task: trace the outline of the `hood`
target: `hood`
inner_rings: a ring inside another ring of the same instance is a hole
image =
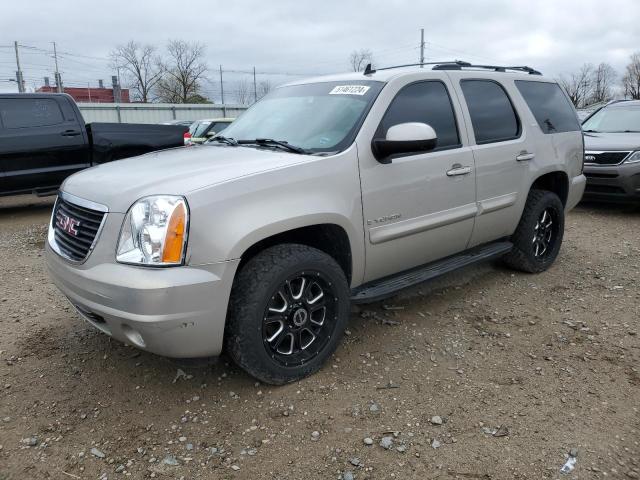
[[[625,151],[640,150],[640,133],[590,133],[584,132],[585,150],[602,151]]]
[[[185,195],[194,190],[265,171],[277,169],[306,161],[311,157],[276,150],[247,147],[235,147],[220,145],[205,145],[178,148],[150,153],[142,156],[111,162],[84,170],[71,176],[63,183],[61,190],[85,199],[105,205],[113,212],[125,213],[135,201],[144,196],[159,194]]]

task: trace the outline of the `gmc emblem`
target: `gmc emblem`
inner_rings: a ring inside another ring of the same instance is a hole
[[[79,234],[77,229],[80,225],[79,221],[59,212],[56,217],[56,227],[65,232],[71,235],[76,236]]]

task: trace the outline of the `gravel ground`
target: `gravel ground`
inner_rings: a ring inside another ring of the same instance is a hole
[[[197,479],[387,479],[640,478],[640,208],[581,206],[568,216],[565,243],[555,267],[540,276],[515,273],[495,263],[465,269],[381,303],[355,308],[343,344],[325,368],[309,379],[280,388],[259,384],[222,358],[216,362],[178,362],[141,352],[109,339],[78,318],[49,280],[41,257],[52,200],[1,200],[0,208],[0,479],[115,479],[122,478]],[[575,460],[575,470],[564,476],[559,469]]]

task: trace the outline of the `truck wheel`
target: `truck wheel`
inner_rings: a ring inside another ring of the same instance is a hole
[[[558,196],[554,193],[549,191],[533,189],[529,193],[523,214],[516,230],[511,239],[514,245],[512,251],[505,255],[504,260],[507,265],[515,269],[531,273],[546,271],[554,262],[559,252],[562,242],[564,230],[564,208]]]
[[[317,249],[297,244],[283,244],[265,249],[247,262],[237,275],[231,294],[225,334],[225,347],[227,352],[240,367],[259,380],[269,384],[280,385],[300,379],[317,371],[335,350],[346,327],[350,310],[350,291],[344,272],[333,258]]]

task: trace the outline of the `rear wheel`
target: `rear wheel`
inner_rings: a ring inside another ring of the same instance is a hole
[[[549,268],[555,260],[559,252],[562,243],[564,230],[564,207],[558,196],[553,192],[534,189],[529,193],[523,214],[512,240],[515,248],[504,257],[505,264],[513,268],[532,273],[541,272]]]
[[[350,291],[343,271],[333,258],[315,248],[294,244],[285,244],[268,248],[248,261],[238,274],[231,295],[225,338],[226,349],[237,364],[253,376],[264,382],[272,384],[283,384],[300,379],[318,370],[336,348],[348,321],[349,313]]]

